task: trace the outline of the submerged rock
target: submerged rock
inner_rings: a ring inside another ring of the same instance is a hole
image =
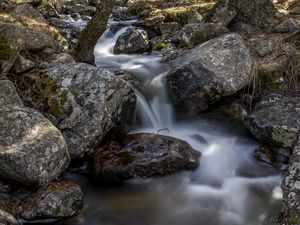
[[[126,133],[131,129],[134,123],[135,113],[135,95],[132,86],[128,83],[104,69],[81,63],[77,63],[60,65],[48,69],[48,75],[57,82],[57,89],[55,95],[56,97],[51,104],[50,112],[55,119],[57,126],[63,133],[69,146],[69,151],[72,158],[80,157],[93,152],[94,148],[98,146],[106,135],[113,129],[120,133]]]
[[[276,151],[284,155],[289,156],[295,143],[298,139],[298,135],[300,127],[300,98],[283,98],[259,103],[252,113],[248,117],[246,123],[247,127],[257,140],[271,147]]]
[[[178,111],[183,113],[196,114],[207,109],[209,105],[223,97],[233,95],[251,82],[251,65],[252,67],[250,52],[240,35],[231,33],[210,40],[199,46],[170,61],[171,69],[167,76],[167,84],[170,95]]]
[[[141,29],[133,28],[128,28],[125,33],[119,36],[115,45],[114,49],[114,53],[118,54],[122,53],[131,54],[138,53],[142,53],[150,50],[150,45],[147,32]]]
[[[20,106],[7,105],[0,108],[0,122],[1,126],[0,133],[0,177],[9,180],[27,185],[36,185],[41,186],[56,178],[67,168],[69,161],[69,156],[66,143],[60,131],[38,112],[32,109]]]
[[[278,220],[278,225],[287,225],[300,224],[300,140],[298,142],[293,150],[293,154],[290,158],[289,166],[286,177],[283,181],[282,185],[283,197],[283,205]]]
[[[187,142],[177,139],[171,137],[153,134],[132,134],[134,135],[129,135],[120,143],[110,142],[96,152],[94,156],[94,173],[103,179],[114,180],[122,180],[137,177],[146,177],[166,175],[170,173],[182,170],[194,170],[198,165],[198,159],[201,154],[193,149],[191,147]]]
[[[21,217],[27,220],[50,219],[54,219],[71,217],[76,215],[81,210],[83,203],[83,193],[78,185],[67,181],[61,182],[54,182],[47,185],[41,188],[33,197],[26,201],[22,208]]]

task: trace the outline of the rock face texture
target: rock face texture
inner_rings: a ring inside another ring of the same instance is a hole
[[[36,185],[41,186],[51,181],[57,177],[67,168],[70,159],[66,143],[60,131],[55,127],[48,120],[35,110],[23,106],[23,104],[15,89],[14,85],[9,81],[4,80],[0,82],[1,87],[0,96],[0,122],[1,126],[0,133],[0,177],[9,180],[27,185]]]
[[[50,112],[55,118],[54,122],[64,135],[68,144],[71,157],[75,158],[83,156],[92,152],[109,132],[115,128],[119,132],[128,132],[132,127],[134,123],[135,113],[135,95],[131,85],[123,80],[117,77],[105,69],[99,68],[86,64],[64,64],[48,69],[48,75],[57,82],[56,97],[52,103]]]
[[[284,180],[282,184],[283,196],[283,206],[281,212],[279,216],[278,223],[280,225],[287,225],[300,224],[300,140],[298,142],[293,150],[293,154],[290,158],[289,167],[287,175]]]
[[[61,182],[54,182],[47,185],[42,188],[30,199],[25,202],[21,215],[21,217],[27,220],[32,220],[54,218],[63,218],[70,217],[75,215],[79,212],[82,207],[83,203],[83,193],[78,185],[72,183],[67,181]]]
[[[40,186],[45,184],[59,176],[67,167],[69,163],[69,154],[67,149],[67,145],[60,131],[55,127],[45,118],[41,114],[34,110],[29,108],[18,106],[7,105],[0,108],[0,122],[1,126],[0,135],[0,177],[27,185],[36,185]]]
[[[171,137],[153,134],[134,134],[132,135],[128,135],[127,138],[120,143],[111,142],[106,145],[95,153],[94,171],[99,177],[110,180],[123,180],[138,177],[146,177],[166,175],[170,173],[182,170],[194,170],[198,165],[198,159],[201,154],[190,147],[190,145],[184,141],[177,139]]]
[[[114,48],[114,53],[118,54],[122,53],[131,54],[138,53],[142,53],[150,50],[150,46],[147,32],[141,29],[133,28],[128,28],[126,32],[124,34],[120,35],[118,39]]]
[[[209,105],[223,97],[232,95],[247,85],[251,79],[251,57],[249,51],[242,38],[237,34],[231,33],[210,40],[204,43],[176,58],[170,62],[171,69],[167,76],[167,84],[169,92],[177,110],[185,113],[196,114],[207,109]]]
[[[4,211],[0,210],[0,224],[3,225],[20,225],[16,218],[12,215]]]
[[[296,143],[298,139],[298,135],[300,127],[300,98],[284,98],[276,100],[268,101],[263,101],[258,104],[252,113],[247,119],[247,126],[250,131],[254,136],[257,139],[261,142],[266,144],[274,148],[275,150],[284,155],[289,156],[295,143]]]

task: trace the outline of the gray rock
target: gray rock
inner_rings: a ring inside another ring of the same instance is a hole
[[[14,216],[9,213],[4,211],[0,209],[0,224],[3,225],[20,225],[20,224]]]
[[[284,98],[280,99],[274,99],[274,101],[266,101],[263,103],[259,104],[249,116],[246,123],[247,127],[257,140],[269,146],[274,150],[284,155],[289,156],[292,149],[295,143],[298,139],[298,134],[300,127],[300,98]]]
[[[271,39],[267,39],[269,40],[263,40],[259,42],[255,49],[256,49],[257,54],[261,57],[263,57],[273,52],[275,45],[275,41]]]
[[[16,88],[12,82],[8,80],[0,80],[0,107],[8,105],[15,105],[22,106],[23,104],[23,103],[16,89]]]
[[[129,12],[128,7],[125,7],[115,6],[112,11],[112,15],[114,19],[115,18],[121,20],[130,20],[132,17],[130,13]]]
[[[193,11],[189,13],[188,16],[187,21],[188,19],[188,23],[199,23],[201,22],[203,18],[198,12],[194,11]]]
[[[50,219],[66,218],[74,216],[79,213],[82,207],[83,203],[83,193],[81,190],[79,185],[66,181],[60,182],[54,182],[47,185],[43,187],[31,198],[26,201],[22,208],[21,217],[27,220]]]
[[[159,27],[160,24],[165,21],[165,17],[161,14],[159,15],[154,17],[148,18],[144,20],[139,21],[133,24],[133,25],[137,27],[150,28],[157,27],[155,26]]]
[[[286,177],[284,179],[282,184],[283,198],[283,202],[281,211],[279,215],[278,221],[278,225],[287,225],[300,224],[300,141],[298,141],[293,150],[293,154],[290,158],[289,166]]]
[[[34,24],[38,25],[45,24],[47,23],[45,19],[42,14],[37,11],[34,7],[29,4],[21,4],[14,9],[12,13],[15,17],[18,17],[19,21],[25,21],[29,20]]]
[[[180,26],[177,22],[170,22],[168,23],[161,23],[159,26],[160,31],[163,36],[168,37],[174,35],[178,30],[179,32]]]
[[[41,3],[43,1],[41,0],[10,0],[10,3],[19,4],[28,4],[37,5]]]
[[[47,67],[49,68],[57,66],[61,64],[65,64],[76,63],[76,62],[72,55],[71,55],[67,53],[61,53],[56,55],[55,55],[53,59]]]
[[[252,62],[249,50],[240,35],[231,33],[213,39],[200,45],[184,54],[169,62],[171,69],[167,76],[167,84],[170,95],[178,111],[192,114],[196,114],[207,109],[210,104],[214,103],[222,97],[233,95],[251,82],[251,70]]]
[[[127,54],[142,53],[150,50],[150,45],[147,32],[141,29],[133,28],[129,27],[126,32],[119,36],[115,45],[114,49],[114,53],[119,54],[123,53]]]
[[[77,13],[81,15],[82,16],[93,16],[96,12],[96,8],[92,6],[85,5],[79,4],[73,4],[75,5],[65,6],[63,9],[63,13],[71,15],[69,14]]]
[[[300,30],[300,25],[298,21],[292,18],[289,18],[285,20],[278,25],[274,28],[274,31],[281,33],[287,33],[294,32],[298,30]]]
[[[235,17],[237,14],[236,10],[230,7],[225,3],[221,2],[219,2],[209,11],[203,19],[204,22],[207,23],[221,23],[225,26],[228,26]]]
[[[98,146],[106,135],[115,127],[120,132],[127,132],[132,128],[135,116],[135,96],[131,85],[104,69],[91,66],[87,64],[64,64],[48,69],[48,75],[52,78],[57,81],[58,88],[56,94],[57,98],[53,103],[50,112],[59,122],[57,126],[63,133],[68,143],[70,155],[74,158],[93,152],[94,148]]]
[[[220,23],[214,24],[216,23],[195,23],[193,24],[188,24],[183,27],[182,32],[182,37],[181,35],[182,41],[183,41],[191,48],[197,45],[205,42],[213,38],[220,36],[224,34],[229,33],[229,30]]]
[[[20,55],[18,59],[16,61],[14,65],[13,69],[17,75],[18,74],[23,73],[28,71],[35,67],[35,63],[28,59],[27,59]]]
[[[122,180],[137,177],[146,177],[166,175],[170,173],[182,170],[193,170],[197,168],[198,164],[198,159],[201,154],[193,149],[191,147],[187,142],[171,137],[153,134],[132,134],[134,135],[129,135],[120,143],[111,142],[101,148],[95,153],[94,160],[94,173],[98,176],[104,179],[115,180]]]
[[[41,5],[37,7],[38,12],[46,19],[49,19],[53,17],[59,17],[59,15],[57,11],[52,5],[47,3],[45,3],[41,4]]]
[[[66,143],[60,131],[38,112],[32,109],[18,106],[7,105],[0,108],[0,121],[1,125],[0,136],[0,177],[27,185],[43,185],[59,176],[67,167],[69,162],[69,156]]]

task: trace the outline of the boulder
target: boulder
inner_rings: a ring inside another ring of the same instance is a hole
[[[35,67],[35,63],[32,61],[23,57],[24,56],[19,55],[19,56],[15,63],[13,67],[14,72],[17,74],[23,73],[28,71],[34,68]]]
[[[114,49],[114,53],[119,54],[123,53],[127,54],[142,53],[150,50],[150,46],[147,33],[145,30],[134,28],[131,27],[126,30],[126,32],[119,36],[115,45]]]
[[[38,12],[46,19],[49,19],[53,17],[59,17],[59,15],[57,11],[51,4],[47,3],[45,3],[41,4],[41,5],[37,7]]]
[[[298,139],[298,135],[300,127],[300,98],[284,98],[280,99],[271,99],[268,101],[263,101],[258,104],[253,111],[248,117],[246,121],[246,125],[255,138],[261,142],[269,146],[274,150],[284,155],[289,156],[295,143]]]
[[[200,152],[195,151],[187,142],[171,137],[154,134],[135,134],[131,135],[128,135],[124,140],[119,143],[112,142],[107,144],[98,150],[94,156],[94,173],[101,178],[111,180],[123,180],[138,177],[147,177],[167,175],[170,173],[182,170],[194,170],[198,165],[198,159],[200,156]]]
[[[66,181],[60,182],[54,182],[47,185],[43,187],[33,196],[25,202],[22,208],[21,217],[27,220],[50,219],[54,219],[65,218],[74,216],[79,213],[82,207],[83,203],[83,193],[79,185]]]
[[[279,215],[278,221],[277,225],[285,225],[300,224],[300,141],[298,141],[293,150],[293,154],[290,158],[289,166],[286,177],[284,179],[281,186],[283,193],[283,202],[281,211]]]
[[[17,4],[28,4],[37,5],[41,3],[43,1],[41,0],[10,0],[10,3]]]
[[[5,106],[1,106],[0,113],[0,122],[1,126],[0,135],[0,177],[9,180],[27,185],[36,185],[41,186],[57,178],[67,167],[69,163],[69,154],[67,149],[67,145],[60,131],[38,112],[32,109],[15,105],[7,105]]]
[[[72,64],[64,64],[53,67],[47,70],[48,75],[57,82],[57,89],[55,95],[56,97],[50,107],[50,112],[55,119],[54,122],[64,135],[68,144],[71,157],[76,158],[90,153],[100,144],[103,139],[111,130],[115,128],[121,133],[126,133],[131,129],[134,123],[135,113],[135,95],[131,85],[123,80],[115,76],[107,70],[86,64]]]
[[[194,115],[207,109],[209,105],[215,102],[225,96],[233,95],[244,87],[250,83],[252,77],[251,72],[251,66],[252,66],[250,53],[241,36],[237,34],[231,33],[210,40],[185,53],[170,61],[170,70],[167,75],[167,87],[171,98],[178,112]]]
[[[216,23],[195,23],[193,24],[189,24],[185,25],[180,33],[181,36],[179,41],[183,41],[187,45],[192,48],[199,44],[203,43],[213,38],[220,36],[224,34],[229,33],[229,30],[220,23],[214,24]]]
[[[177,32],[179,31],[180,27],[180,25],[176,22],[171,22],[167,23],[161,23],[159,26],[160,31],[163,36],[168,37],[173,35]]]
[[[75,4],[71,5],[63,7],[63,13],[66,14],[71,15],[69,14],[77,13],[81,15],[82,16],[93,16],[96,12],[96,7],[91,6],[87,5],[79,4]]]
[[[23,103],[19,95],[18,94],[16,89],[14,85],[11,81],[7,80],[0,80],[0,107],[2,107],[6,105],[17,105],[22,106],[23,104]]]
[[[3,225],[20,225],[20,224],[14,216],[9,213],[4,211],[0,209],[0,224]]]

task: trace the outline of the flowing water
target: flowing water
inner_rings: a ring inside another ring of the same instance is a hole
[[[174,111],[167,95],[165,80],[167,66],[160,63],[161,57],[158,53],[138,55],[113,55],[113,48],[118,36],[125,32],[130,22],[122,27],[116,32],[112,32],[110,28],[104,33],[95,49],[96,62],[98,66],[117,69],[132,72],[142,83],[141,89],[136,90],[138,123],[132,133],[144,132],[165,134],[187,141],[193,148],[202,152],[199,169],[192,172],[180,172],[163,178],[134,179],[126,182],[120,186],[106,186],[93,183],[91,179],[75,175],[69,175],[70,180],[74,180],[81,185],[85,193],[85,202],[83,211],[80,215],[70,220],[62,222],[66,225],[218,225],[264,225],[275,224],[272,220],[278,212],[281,196],[279,187],[281,180],[275,169],[268,165],[256,161],[253,157],[254,150],[257,146],[256,142],[243,135],[232,132],[227,128],[231,125],[203,118],[194,119],[188,118],[184,121],[175,121]]]

